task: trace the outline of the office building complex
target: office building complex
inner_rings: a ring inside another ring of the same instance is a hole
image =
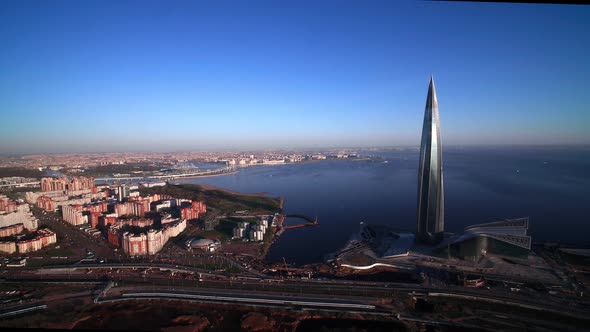
[[[418,178],[417,227],[417,239],[422,242],[427,243],[437,243],[441,241],[443,237],[444,227],[444,200],[443,183],[442,160],[442,152],[440,126],[438,105],[433,78],[431,77],[426,103],[421,142]]]

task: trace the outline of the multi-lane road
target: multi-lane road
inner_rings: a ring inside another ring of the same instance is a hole
[[[295,308],[299,309],[340,311],[389,315],[396,314],[390,306],[377,305],[377,299],[397,299],[411,297],[457,299],[470,301],[492,303],[557,314],[567,317],[590,321],[588,313],[590,304],[578,301],[566,296],[560,297],[532,291],[512,292],[506,287],[487,289],[471,289],[458,286],[442,285],[437,286],[417,284],[349,281],[342,280],[288,279],[271,278],[259,273],[255,275],[240,266],[240,262],[232,261],[243,273],[231,275],[198,268],[194,266],[156,263],[111,263],[117,260],[112,250],[104,240],[93,238],[55,216],[43,214],[40,219],[42,223],[51,227],[69,243],[93,251],[97,257],[106,258],[108,263],[69,265],[39,268],[0,269],[0,275],[6,283],[61,283],[114,281],[117,285],[106,293],[94,298],[96,304],[114,301],[161,299],[215,303],[228,303],[245,305]],[[27,308],[38,308],[46,303],[34,303],[12,311],[19,313],[29,312]],[[94,294],[71,294],[72,297],[89,296]]]
[[[293,310],[330,311],[382,316],[423,323],[466,327],[464,323],[437,319],[430,316],[412,314],[412,310],[403,306],[409,299],[418,298],[442,302],[464,301],[472,310],[479,308],[478,303],[483,303],[482,308],[489,310],[491,303],[501,310],[497,315],[487,315],[486,319],[500,321],[507,315],[506,308],[515,308],[511,321],[519,310],[556,315],[581,324],[590,324],[588,310],[589,304],[573,303],[567,299],[545,295],[536,296],[523,290],[520,294],[501,288],[495,289],[473,289],[456,286],[432,286],[416,284],[330,280],[306,280],[258,278],[247,275],[236,275],[230,276],[213,272],[206,273],[193,268],[173,265],[98,264],[90,266],[11,269],[0,270],[3,283],[12,284],[42,283],[87,284],[95,291],[74,291],[70,294],[54,298],[50,296],[9,309],[0,313],[24,314],[30,310],[43,310],[42,305],[57,307],[65,298],[78,299],[83,296],[97,305],[123,301],[139,301],[166,300],[216,304],[227,304],[276,308],[286,308]]]
[[[246,292],[251,296],[263,296],[270,293],[283,294],[284,297],[300,296],[304,297],[317,296],[329,298],[358,297],[369,299],[390,298],[401,295],[408,296],[441,297],[498,303],[536,310],[550,311],[572,317],[581,318],[588,316],[583,303],[574,303],[569,299],[528,292],[516,293],[500,287],[496,289],[473,289],[456,286],[429,286],[418,284],[326,280],[305,280],[258,278],[247,276],[229,276],[181,266],[159,265],[155,266],[149,265],[112,264],[106,265],[99,264],[80,267],[68,267],[33,269],[3,270],[0,274],[6,282],[16,283],[31,282],[62,282],[66,283],[109,279],[115,281],[118,286],[113,288],[116,292],[117,288],[134,289],[165,289],[168,294],[171,289],[182,289],[186,292],[197,290],[209,290],[218,295],[224,292]],[[144,297],[157,297],[161,295],[152,294]],[[253,300],[251,304],[260,304]],[[176,299],[184,299],[177,295]],[[248,301],[243,299],[242,304]]]
[[[102,238],[96,238],[79,230],[76,226],[70,224],[64,221],[54,213],[47,213],[37,208],[33,207],[31,210],[41,225],[47,226],[56,232],[58,237],[58,243],[71,247],[85,248],[95,253],[96,257],[111,259],[115,259],[115,253]]]

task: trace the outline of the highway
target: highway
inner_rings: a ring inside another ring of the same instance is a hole
[[[203,276],[203,281],[186,279],[175,279],[156,268],[154,274],[139,276],[139,271],[132,270],[116,275],[106,275],[117,284],[111,291],[126,290],[128,295],[121,296],[118,300],[137,298],[164,298],[182,300],[196,300],[200,298],[186,295],[198,292],[201,300],[228,302],[257,305],[287,305],[283,301],[303,296],[301,303],[291,305],[306,307],[324,307],[328,309],[337,309],[342,306],[333,304],[340,302],[333,299],[355,298],[374,299],[401,296],[414,296],[426,298],[436,298],[445,297],[515,306],[540,311],[548,311],[570,317],[589,320],[587,312],[559,298],[480,289],[474,289],[457,286],[436,287],[413,284],[370,282],[303,280],[294,280],[260,279],[248,277],[248,279],[232,279],[212,273]],[[8,274],[3,273],[6,282],[24,283],[29,282],[58,282],[67,283],[88,281],[96,283],[97,279],[104,280],[105,276],[102,272],[87,274],[82,271],[65,273],[63,268],[46,269],[42,271],[53,270],[59,273],[35,273],[39,270],[22,271]],[[240,300],[223,298],[229,294],[247,294],[247,297]],[[309,303],[311,298],[322,298],[324,305]],[[348,308],[356,311],[365,309],[352,306]],[[275,296],[272,301],[266,300],[269,295]],[[374,305],[366,299],[363,305]],[[185,268],[176,270],[186,272]],[[104,270],[105,266],[96,267]],[[125,266],[117,266],[123,270]],[[126,269],[138,268],[131,266]],[[184,292],[178,293],[181,288]]]
[[[34,303],[5,311],[9,315],[25,314],[31,310],[41,310],[43,305],[58,307],[65,300],[80,299],[84,297],[98,305],[121,302],[154,301],[182,301],[190,303],[225,304],[253,307],[262,307],[301,311],[350,313],[394,319],[422,324],[469,328],[479,328],[478,324],[486,321],[487,326],[502,326],[517,327],[521,312],[527,312],[526,320],[534,327],[552,326],[559,323],[542,315],[552,315],[561,321],[575,322],[570,327],[590,325],[590,318],[587,311],[560,298],[549,296],[533,296],[529,294],[506,292],[500,286],[497,290],[474,289],[457,286],[430,286],[419,284],[344,281],[340,280],[310,280],[257,278],[249,276],[238,279],[215,273],[204,274],[199,278],[198,273],[190,274],[191,268],[166,266],[192,279],[179,278],[145,263],[141,269],[136,265],[99,264],[89,269],[81,267],[0,270],[5,282],[25,284],[30,282],[36,285],[43,282],[69,284],[73,282],[95,284],[94,290],[74,291],[64,296],[48,295]],[[465,315],[458,310],[458,318],[447,312],[430,315],[416,312],[405,303],[412,303],[412,297],[435,303],[453,303],[470,308],[473,313]],[[492,314],[477,315],[479,309],[490,310],[489,306],[481,306],[477,303],[497,304],[498,311]],[[143,268],[152,268],[147,274]]]
[[[139,274],[139,269],[152,271],[143,276],[141,282],[168,285],[192,285],[196,287],[210,287],[259,290],[282,289],[292,292],[347,294],[354,294],[378,296],[388,296],[394,290],[420,291],[443,292],[451,291],[474,296],[483,296],[497,294],[497,290],[473,289],[457,286],[436,287],[416,284],[339,280],[321,280],[309,279],[305,280],[295,279],[258,278],[246,275],[237,275],[229,276],[205,270],[190,267],[176,266],[168,264],[93,264],[75,268],[69,266],[35,269],[23,269],[22,272],[29,271],[29,273],[19,273],[19,278],[40,279],[53,279],[62,278],[73,281],[80,278],[97,279],[103,276],[122,282],[139,282],[138,277],[132,276]],[[502,298],[527,298],[529,297],[510,292],[499,293]],[[187,276],[187,278],[170,276],[165,270]],[[89,269],[98,271],[88,276],[81,272]],[[117,269],[121,269],[123,273],[115,273]],[[545,299],[545,303],[553,301]]]
[[[34,207],[30,210],[39,221],[39,225],[47,226],[57,233],[58,241],[66,243],[71,246],[73,246],[75,242],[77,248],[87,248],[93,251],[97,257],[113,259],[115,257],[113,250],[109,248],[106,242],[102,239],[95,238],[88,234],[82,232],[75,226],[64,221],[58,216],[45,214],[41,209]]]
[[[47,305],[42,303],[36,303],[38,304],[23,306],[25,307],[13,308],[8,310],[1,313],[0,312],[0,317],[4,317],[16,315],[25,313],[38,310],[43,310],[47,308]]]
[[[102,181],[127,180],[140,180],[144,181],[158,179],[156,180],[169,179],[174,179],[188,177],[197,177],[202,176],[223,174],[235,172],[237,171],[231,167],[226,167],[215,170],[210,170],[188,173],[184,173],[164,175],[137,176],[125,177],[106,177],[96,178],[95,181]]]
[[[32,182],[7,184],[4,184],[0,185],[0,188],[8,188],[13,187],[17,188],[22,187],[30,187],[28,186],[35,187],[35,186],[38,187],[40,186],[40,181],[36,181]]]
[[[551,312],[579,319],[590,320],[590,318],[586,312],[579,312],[568,310],[563,310],[566,309],[562,307],[556,308],[552,308],[535,301],[526,301],[523,299],[516,301],[497,296],[480,296],[482,295],[476,296],[467,294],[444,292],[428,292],[427,296],[432,297],[443,297],[464,299],[468,300],[483,301],[521,307],[526,309],[530,309],[545,312]]]
[[[184,292],[156,291],[134,291],[122,294],[121,297],[126,298],[169,298],[180,299],[203,300],[227,303],[272,305],[287,306],[287,307],[300,306],[339,309],[353,309],[357,311],[375,311],[376,305],[367,303],[375,301],[374,297],[366,300],[365,302],[352,302],[326,297],[322,299],[316,297],[312,298],[304,296],[276,296],[270,297],[259,294],[249,295],[243,294],[223,295],[218,292],[209,292],[205,294],[201,294]]]

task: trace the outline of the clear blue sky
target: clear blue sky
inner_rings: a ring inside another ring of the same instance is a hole
[[[386,146],[418,145],[429,77],[434,74],[439,99],[443,144],[590,144],[589,80],[590,74],[590,7],[584,6],[387,1],[202,1],[3,1],[0,5],[0,153],[127,151],[162,151],[296,147]]]

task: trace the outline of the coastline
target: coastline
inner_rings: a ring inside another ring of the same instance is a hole
[[[212,177],[221,176],[238,173],[240,171],[238,170],[234,170],[236,171],[227,172],[216,174],[208,174],[198,175],[182,176],[178,177],[180,178],[175,178],[174,181],[178,180],[187,179],[197,178],[206,177]]]
[[[196,184],[207,190],[215,190],[226,193],[232,195],[237,195],[253,197],[268,197],[268,193],[267,192],[255,193],[243,193],[230,190],[221,188],[206,184]],[[185,183],[188,184],[192,184],[190,183]]]
[[[238,173],[239,169],[234,171],[212,174],[193,175],[185,176],[179,176],[178,178],[174,178],[170,180],[153,177],[147,177],[125,178],[119,178],[122,180],[131,180],[131,182],[135,182],[139,183],[149,181],[150,180],[163,181],[171,183],[178,180],[187,179],[206,177],[211,177],[220,176]],[[97,178],[94,180],[106,183],[110,181],[115,181],[120,179],[111,179],[106,180],[103,178]]]

